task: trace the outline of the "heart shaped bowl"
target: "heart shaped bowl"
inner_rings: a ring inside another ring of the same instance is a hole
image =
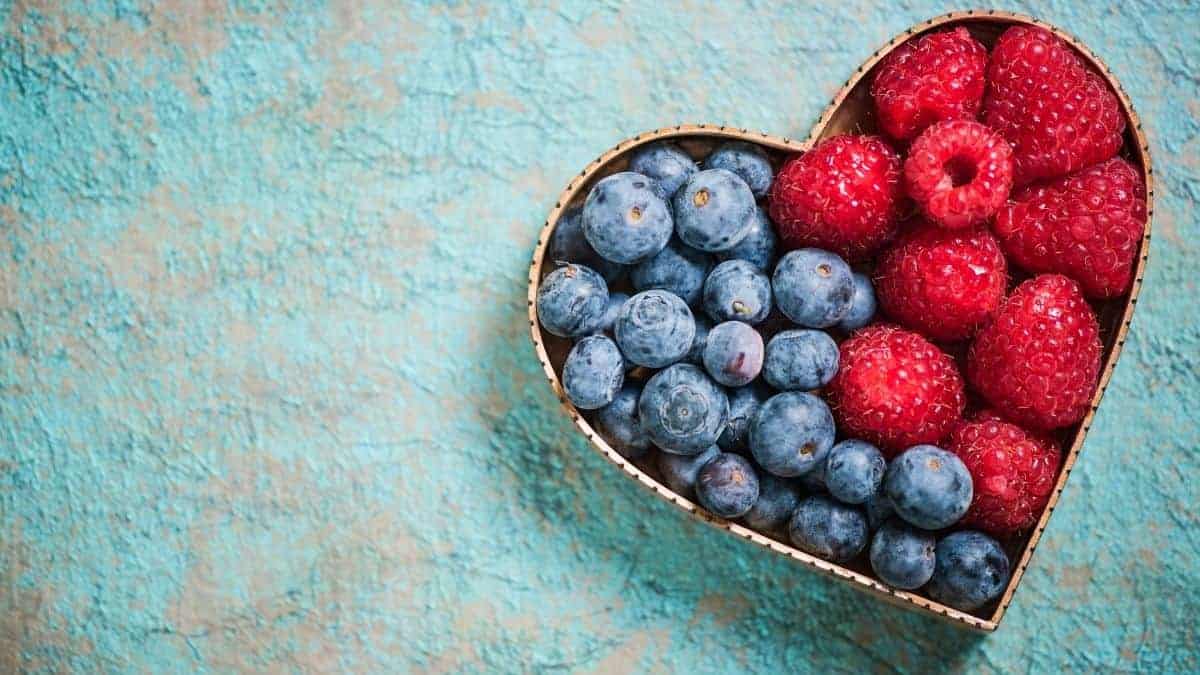
[[[967,11],[947,14],[910,27],[873,54],[851,76],[823,112],[809,135],[802,141],[722,126],[681,125],[640,134],[621,142],[590,163],[564,188],[542,229],[531,265],[528,292],[529,323],[535,350],[551,386],[575,425],[598,451],[631,478],[683,510],[750,543],[772,551],[901,606],[923,610],[965,627],[983,631],[995,631],[1012,599],[1069,476],[1118,359],[1140,291],[1149,248],[1154,191],[1149,149],[1139,120],[1126,93],[1104,63],[1074,37],[1033,17],[994,11]],[[1104,349],[1101,374],[1089,414],[1079,423],[1060,431],[1059,439],[1066,450],[1054,490],[1037,524],[1025,534],[1004,542],[1013,570],[1006,589],[998,599],[973,612],[960,611],[913,592],[900,591],[879,582],[861,560],[843,566],[807,554],[784,542],[711,514],[692,501],[670,490],[662,481],[653,462],[633,462],[622,457],[595,431],[589,421],[567,400],[560,379],[563,362],[571,346],[569,341],[543,332],[537,320],[535,300],[542,277],[555,267],[546,257],[547,243],[565,209],[581,204],[593,184],[601,178],[626,169],[631,151],[645,144],[670,139],[698,160],[723,141],[740,140],[761,145],[777,168],[786,157],[806,151],[821,139],[844,133],[876,133],[876,125],[869,90],[873,69],[886,55],[902,43],[930,31],[962,26],[990,49],[1004,29],[1020,24],[1041,26],[1064,40],[1104,77],[1121,102],[1128,123],[1121,154],[1142,171],[1147,191],[1147,217],[1136,262],[1133,285],[1124,297],[1093,304],[1099,318]]]

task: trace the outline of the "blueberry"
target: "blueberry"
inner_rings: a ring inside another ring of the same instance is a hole
[[[953,453],[932,445],[918,445],[908,449],[893,460],[887,470],[884,481],[884,489],[897,514],[911,524],[923,529],[935,530],[947,527],[958,521],[967,511],[973,496],[972,479],[963,462]]]
[[[729,419],[725,430],[719,438],[718,443],[722,449],[729,451],[743,451],[748,448],[749,428],[759,408],[768,395],[763,387],[756,385],[750,385],[731,390],[729,394]]]
[[[702,467],[698,473],[695,490],[699,501],[704,508],[716,515],[729,519],[740,517],[749,511],[755,504],[759,496],[759,481],[754,467],[742,456],[730,453],[720,453]]]
[[[821,461],[814,466],[811,470],[801,476],[799,479],[802,486],[809,494],[827,494],[828,490],[825,481],[825,473],[826,461]]]
[[[776,334],[767,345],[763,373],[765,380],[779,390],[811,390],[826,385],[836,374],[839,361],[838,346],[831,337],[822,331],[805,329],[794,329]]]
[[[625,270],[624,266],[607,260],[598,254],[587,241],[582,230],[582,207],[574,207],[563,213],[550,237],[547,249],[547,257],[557,266],[574,263],[589,267],[603,276],[610,285],[619,278]]]
[[[809,328],[827,328],[839,323],[850,310],[854,292],[853,276],[850,268],[843,259],[832,253],[818,249],[807,248],[792,251],[782,257],[777,265],[772,280],[772,286],[779,309],[793,322]]]
[[[609,296],[606,282],[597,272],[583,265],[569,264],[552,271],[544,277],[538,291],[536,301],[538,318],[543,327],[552,334],[561,337],[578,337],[594,332],[603,322]]]
[[[778,241],[777,237],[765,211],[760,207],[756,207],[750,216],[751,226],[745,237],[735,247],[716,253],[716,258],[720,261],[739,259],[749,262],[764,271],[768,270],[774,265]]]
[[[691,348],[695,332],[695,323],[690,309],[677,295],[661,290],[651,290],[636,294],[622,306],[614,326],[614,334],[617,342],[626,358],[639,365],[651,368],[659,368],[672,364],[685,356]]]
[[[890,519],[876,532],[871,543],[869,556],[872,569],[883,582],[891,586],[906,590],[917,589],[926,583],[934,573],[936,540],[932,533],[912,527],[898,519]]]
[[[712,152],[704,161],[704,169],[725,169],[739,176],[748,186],[756,198],[767,196],[773,180],[773,172],[769,159],[761,147],[746,142],[735,141],[725,143]]]
[[[700,367],[689,364],[676,364],[655,374],[646,384],[638,405],[638,412],[643,426],[655,444],[665,451],[685,455],[695,454],[714,444],[724,429],[728,416],[728,401],[724,390],[709,378]]]
[[[586,410],[598,409],[612,402],[623,384],[625,371],[623,358],[616,344],[605,335],[592,335],[579,340],[571,349],[563,366],[562,381],[567,398],[578,408]]]
[[[885,522],[894,515],[895,511],[890,501],[882,487],[865,503],[869,527],[873,530],[877,529]]]
[[[749,443],[754,459],[766,470],[778,476],[789,477],[804,475],[823,462],[834,441],[835,433],[834,421],[827,405],[819,398],[808,393],[796,392],[784,392],[771,397],[759,409],[751,426]]]
[[[743,522],[748,526],[758,531],[767,532],[777,531],[787,523],[800,501],[800,489],[794,480],[781,478],[763,472],[759,477],[759,496],[753,507],[744,515]]]
[[[984,534],[976,531],[960,531],[948,535],[937,544],[935,569],[927,589],[933,599],[964,611],[974,610],[999,596],[1008,582],[1010,569],[1008,559],[998,542]]]
[[[736,175],[723,169],[712,169],[695,173],[673,197],[676,231],[684,242],[696,248],[710,252],[726,250],[738,244],[749,232],[752,226],[751,216],[755,206],[754,196],[744,181]]]
[[[699,169],[690,156],[676,145],[668,142],[659,142],[644,146],[635,151],[630,160],[629,170],[648,176],[656,181],[663,194],[669,198]]]
[[[762,368],[764,351],[761,335],[749,325],[736,321],[727,321],[712,328],[707,338],[703,354],[703,365],[714,380],[727,387],[738,387],[748,384],[757,377]]]
[[[789,523],[789,537],[796,546],[809,553],[834,562],[846,562],[856,557],[866,546],[868,535],[866,518],[859,508],[842,504],[824,496],[809,496],[801,501]]]
[[[703,365],[703,352],[707,341],[707,337],[712,327],[712,323],[703,313],[694,315],[696,327],[692,345],[685,358],[686,361],[697,365]]]
[[[703,293],[703,307],[710,317],[717,322],[735,320],[754,325],[762,322],[771,311],[771,290],[769,278],[751,263],[743,260],[731,260],[719,264],[710,273],[704,284]]]
[[[868,501],[880,488],[886,467],[886,461],[877,447],[860,440],[845,440],[834,446],[829,452],[825,465],[825,482],[831,495],[842,502],[852,504],[862,504]]]
[[[608,405],[598,410],[594,419],[596,429],[614,450],[628,459],[637,459],[645,455],[651,447],[650,439],[641,426],[637,411],[637,404],[642,391],[641,385],[631,382],[625,384]]]
[[[655,255],[668,244],[674,226],[670,207],[657,190],[651,179],[639,173],[621,172],[602,179],[589,191],[583,209],[583,229],[587,242],[602,256],[611,261],[624,264],[636,263]]]
[[[838,324],[840,328],[848,332],[865,326],[873,319],[877,309],[877,303],[872,283],[868,277],[861,273],[853,273],[853,280],[854,290],[850,309]]]
[[[666,290],[678,296],[689,305],[695,305],[700,299],[704,281],[712,266],[711,256],[688,246],[675,238],[659,253],[633,267],[630,276],[634,288],[640,291],[654,289]]]
[[[593,331],[595,333],[607,333],[611,334],[620,311],[625,302],[629,300],[630,295],[620,292],[610,292],[608,302],[605,311],[599,324]]]
[[[659,453],[657,465],[667,486],[676,493],[686,498],[692,499],[695,495],[695,487],[697,476],[701,468],[711,460],[720,454],[719,448],[714,445],[695,455],[679,455],[665,452]]]

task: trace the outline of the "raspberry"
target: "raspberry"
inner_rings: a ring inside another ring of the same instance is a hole
[[[878,68],[871,87],[880,128],[890,136],[900,141],[916,137],[926,126],[938,121],[954,119],[976,119],[984,93],[987,53],[984,47],[970,36],[965,28],[960,27],[950,31],[932,33],[903,44],[883,59]]]
[[[1063,178],[1017,190],[1011,203],[1000,209],[993,227],[1004,249],[1017,264],[1033,272],[1057,272],[1076,278],[1089,298],[1108,298],[1123,294],[1130,286],[1133,265],[1143,231],[1146,215],[1145,187],[1140,172],[1123,159],[1115,158]]]
[[[932,222],[945,228],[963,228],[984,222],[1004,204],[1012,185],[1013,168],[1011,148],[1002,136],[976,121],[942,121],[929,127],[912,143],[903,169],[908,193]]]
[[[961,418],[965,404],[963,381],[951,358],[918,334],[888,324],[876,324],[862,329],[840,344],[840,369],[828,388],[828,394],[840,430],[850,437],[862,438],[879,446],[889,459],[910,446],[941,441]]]
[[[1097,319],[1076,282],[1062,275],[1044,274],[1020,284],[1002,304],[993,321],[980,331],[968,354],[968,379],[977,391],[1007,419],[1036,430],[1059,428],[1079,421],[1087,412],[1099,375],[1101,346]]]
[[[974,497],[962,525],[979,528],[998,536],[1007,536],[1030,527],[1035,523],[1050,497],[1061,460],[1058,445],[1041,435],[1029,433],[1018,426],[998,419],[985,413],[974,421],[960,423],[952,433],[948,448],[963,461],[971,475],[974,488]]]
[[[853,261],[867,258],[894,235],[904,201],[901,179],[901,164],[898,154],[879,137],[844,135],[823,140],[807,153],[791,159],[782,167],[772,188],[769,211],[787,248],[818,247],[831,250]]]
[[[1002,134],[1014,147],[1014,184],[1023,185],[1036,180],[1060,176],[1113,157],[1121,147],[1126,121],[1116,96],[1101,77],[1087,66],[1069,45],[1042,27],[1016,26],[1005,31],[994,46],[987,71],[988,88],[984,103],[984,121]]]
[[[984,228],[961,230],[944,230],[919,221],[916,227],[907,231],[882,255],[876,268],[875,288],[878,299],[886,314],[901,324],[936,340],[951,341],[969,338],[995,313],[1004,297],[1007,285],[1007,271],[1005,259],[994,236]]]

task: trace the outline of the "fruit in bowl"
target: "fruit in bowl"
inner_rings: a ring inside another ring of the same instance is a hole
[[[531,272],[530,301],[533,338],[548,376],[579,426],[601,452],[657,494],[733,533],[876,593],[986,631],[998,625],[1077,454],[1120,347],[1140,281],[1151,209],[1149,160],[1128,103],[1091,57],[1063,33],[1014,15],[965,13],[934,20],[890,43],[847,84],[805,143],[721,127],[682,126],[639,135],[602,156],[569,185],[552,214]],[[1078,84],[1072,104],[1029,98],[1059,92],[1054,76]],[[1068,135],[1072,123],[1095,142],[1086,148]],[[1038,127],[1027,116],[1052,113],[1053,128]],[[1108,119],[1109,96],[1120,104],[1122,123]],[[1079,109],[1099,116],[1069,120]]]

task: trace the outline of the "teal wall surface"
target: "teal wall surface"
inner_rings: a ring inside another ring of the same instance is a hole
[[[1130,339],[1082,456],[1002,629],[985,638],[882,603],[692,520],[617,473],[571,429],[543,377],[528,341],[525,274],[538,231],[562,186],[588,162],[624,136],[680,122],[713,122],[801,137],[848,74],[895,32],[956,7],[922,0],[890,2],[532,2],[449,3],[0,0],[0,671],[57,672],[725,672],[1136,671],[1196,672],[1200,597],[1200,511],[1197,507],[1200,323],[1197,319],[1200,180],[1200,12],[1184,3],[1132,0],[1115,7],[1060,1],[1004,5],[1058,23],[1091,44],[1124,83],[1144,119],[1159,177],[1151,262]]]

